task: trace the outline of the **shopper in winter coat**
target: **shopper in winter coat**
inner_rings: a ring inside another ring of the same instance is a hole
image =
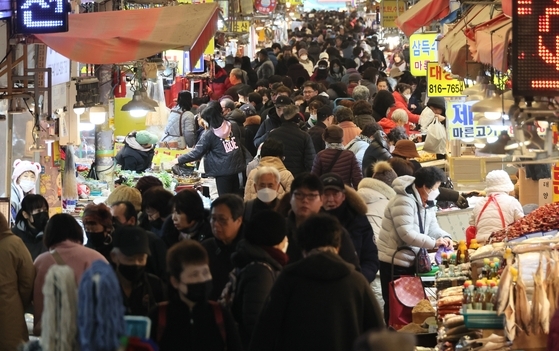
[[[246,119],[243,125],[244,126],[245,146],[253,158],[256,155],[257,149],[254,144],[254,138],[256,135],[261,124],[261,118],[256,112],[256,110],[252,104],[248,103],[241,106],[240,110],[245,113]]]
[[[210,87],[210,96],[211,100],[217,100],[221,98],[224,94],[227,88],[226,86],[226,82],[228,79],[228,74],[226,70],[217,64],[214,65],[214,76],[209,85]]]
[[[371,141],[369,147],[365,151],[363,157],[362,166],[362,170],[364,177],[372,177],[372,167],[376,162],[381,161],[386,161],[393,157],[392,156],[389,151],[389,146],[386,140],[386,134],[381,130],[379,130],[374,133]]]
[[[376,83],[377,79],[378,71],[376,68],[370,67],[369,66],[362,74],[363,79],[362,79],[360,84],[368,88],[369,92],[369,99],[367,100],[373,101],[373,99],[377,91]]]
[[[278,213],[271,210],[266,210],[256,214],[252,217],[245,234],[245,239],[240,241],[237,247],[237,251],[231,257],[233,264],[238,271],[235,292],[231,307],[231,311],[239,327],[239,332],[244,348],[248,349],[253,332],[261,312],[269,297],[270,292],[281,270],[288,262],[288,257],[285,253],[288,243],[286,233],[286,220]]]
[[[17,158],[13,165],[14,169],[12,173],[10,204],[10,209],[11,225],[13,226],[16,217],[21,208],[21,204],[24,197],[27,195],[36,193],[37,180],[42,167],[38,162],[23,161]]]
[[[192,94],[188,91],[181,91],[178,95],[177,100],[177,104],[170,112],[161,142],[178,142],[178,148],[193,147],[196,143],[196,132],[198,128],[194,114],[190,112],[192,108]]]
[[[522,206],[517,199],[508,194],[514,191],[514,186],[507,172],[500,170],[495,170],[488,173],[486,177],[486,190],[485,188],[486,197],[482,200],[476,203],[470,218],[470,225],[476,226],[477,231],[476,238],[479,243],[485,243],[493,232],[500,230],[524,216]]]
[[[326,146],[323,137],[323,135],[327,127],[331,126],[335,122],[335,118],[331,107],[326,105],[319,108],[317,112],[317,121],[315,125],[308,130],[308,133],[311,137],[315,150],[317,153],[325,149]]]
[[[373,113],[372,107],[370,103],[366,101],[358,101],[352,106],[352,111],[354,116],[353,119],[354,123],[361,129],[362,129],[368,124],[375,122],[375,120],[372,115]]]
[[[339,59],[335,58],[330,61],[329,75],[328,73],[328,75],[327,82],[330,84],[337,83],[341,82],[342,78],[346,73],[346,71]]]
[[[361,129],[353,122],[353,114],[350,108],[344,107],[338,107],[335,112],[335,117],[338,122],[338,126],[343,129],[343,142],[342,140],[343,145],[346,145],[358,135],[361,133]]]
[[[376,246],[372,229],[366,216],[367,209],[366,205],[354,189],[344,185],[341,178],[336,173],[327,173],[321,177],[324,187],[324,203],[323,207],[327,213],[337,218],[350,235],[360,262],[361,270],[364,275],[370,283],[375,279],[379,267],[378,254],[378,250]]]
[[[283,110],[285,107],[293,104],[292,100],[286,96],[278,96],[276,99],[272,108],[270,108],[267,116],[260,126],[254,138],[254,145],[257,149],[268,137],[270,132],[275,129],[280,127],[282,122],[281,117],[283,114]]]
[[[0,282],[0,304],[1,308],[0,319],[0,351],[11,351],[16,350],[19,345],[28,340],[28,331],[24,316],[26,309],[31,303],[35,274],[35,270],[31,256],[21,239],[12,233],[9,227],[7,220],[4,215],[0,212]]]
[[[313,62],[309,59],[308,54],[306,49],[300,49],[298,53],[299,59],[300,64],[305,68],[309,75],[310,76],[312,75],[314,70],[314,66]]]
[[[407,112],[408,118],[408,122],[406,125],[406,129],[409,133],[410,128],[409,123],[418,124],[420,116],[415,114],[411,113],[408,108],[408,102],[411,95],[411,85],[400,83],[396,85],[395,90],[393,94],[395,103],[390,109],[387,114],[387,118],[392,118],[392,114],[398,109],[402,109]]]
[[[150,233],[154,233],[159,238],[163,236],[163,226],[164,222],[171,214],[170,202],[174,194],[162,187],[153,187],[142,194],[142,212],[138,221],[140,226]],[[110,206],[113,207],[114,203]]]
[[[372,122],[371,124],[365,125],[360,135],[359,135],[353,140],[345,146],[346,150],[352,151],[354,153],[357,160],[359,169],[362,170],[362,164],[364,155],[370,144],[373,139],[375,133],[380,130],[380,126],[376,122]]]
[[[355,156],[351,151],[345,150],[341,142],[343,138],[343,130],[339,127],[334,125],[327,128],[323,134],[323,138],[326,144],[326,149],[318,153],[314,161],[312,169],[312,173],[320,177],[321,176],[328,173],[335,173],[339,175],[344,183],[351,187],[356,188],[363,177]]]
[[[33,260],[34,260],[42,253],[47,251],[47,249],[44,245],[43,240],[43,232],[49,219],[48,211],[50,210],[46,200],[42,195],[30,194],[23,198],[21,204],[21,208],[15,219],[15,225],[12,229],[12,232],[21,239],[29,251]]]
[[[372,107],[373,111],[373,116],[378,123],[382,118],[387,117],[387,114],[390,108],[395,105],[394,97],[390,91],[386,90],[379,90],[374,99]]]
[[[295,85],[295,86],[299,87],[305,82],[309,80],[312,74],[312,72],[309,74],[308,70],[302,65],[297,57],[290,57],[287,61],[287,71],[286,76],[290,77]]]
[[[236,125],[228,121],[223,118],[220,104],[216,102],[211,102],[202,114],[202,118],[207,122],[210,127],[203,135],[193,150],[186,154],[182,155],[176,159],[179,164],[184,164],[190,162],[199,160],[204,156],[204,164],[205,174],[210,177],[215,177],[218,194],[233,193],[239,193],[240,186],[239,181],[239,174],[245,170],[246,166],[245,155],[242,145],[239,145],[240,139],[240,132]]]
[[[315,154],[314,146],[311,138],[309,134],[300,130],[298,125],[299,107],[292,105],[284,107],[283,114],[283,121],[280,127],[270,132],[269,137],[277,140],[283,142],[284,148],[284,166],[295,176],[301,173],[311,171]]]
[[[433,249],[441,246],[448,247],[452,245],[452,240],[450,235],[439,227],[436,217],[436,208],[433,202],[439,194],[439,185],[447,179],[442,170],[435,167],[425,167],[416,172],[415,177],[405,176],[395,179],[393,185],[396,195],[388,204],[382,221],[378,244],[381,276],[382,294],[385,302],[384,311],[384,318],[388,322],[390,309],[388,297],[388,290],[391,279],[392,258],[395,253],[394,263],[394,280],[403,275],[412,275],[416,272],[415,261],[415,255],[420,248]],[[410,246],[414,253],[404,250],[396,252],[400,246]]]
[[[328,215],[314,215],[303,223],[297,232],[297,240],[306,254],[306,258],[285,268],[278,278],[270,294],[270,301],[265,307],[256,326],[249,351],[284,350],[296,351],[319,350],[346,351],[351,349],[356,338],[367,330],[384,328],[379,307],[366,280],[361,274],[355,271],[354,267],[344,262],[336,252],[340,245],[340,236],[343,229],[336,219]]]
[[[396,109],[384,118],[378,122],[383,129],[386,134],[390,133],[391,130],[397,127],[404,127],[407,133],[409,133],[409,129],[408,116],[404,109]]]
[[[261,149],[261,158],[257,168],[252,170],[247,177],[247,182],[245,189],[244,200],[249,201],[257,198],[257,191],[255,188],[255,176],[258,169],[262,167],[272,167],[278,171],[280,175],[279,187],[277,196],[280,198],[290,191],[291,182],[293,181],[293,176],[291,172],[287,170],[282,160],[283,158],[284,148],[283,143],[275,139],[272,138],[265,141]]]
[[[269,58],[268,53],[265,49],[261,49],[258,54],[258,58],[259,62],[257,67],[255,68],[256,70],[257,75],[258,79],[267,79],[273,75],[274,75],[274,65],[270,59]]]
[[[141,173],[152,166],[152,161],[154,154],[154,144],[157,144],[158,138],[154,135],[144,130],[137,132],[135,131],[128,134],[128,135],[125,139],[124,146],[115,157],[117,164],[120,165],[122,170],[136,171],[136,172]]]

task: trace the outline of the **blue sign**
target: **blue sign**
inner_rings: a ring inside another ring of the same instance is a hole
[[[188,51],[184,51],[183,72],[183,74],[196,73],[202,73],[205,71],[204,62],[204,54],[201,55],[200,59],[192,69],[190,66],[190,52]]]
[[[43,33],[68,32],[68,14],[70,7],[67,0],[17,0],[17,32],[24,34],[39,34]]]

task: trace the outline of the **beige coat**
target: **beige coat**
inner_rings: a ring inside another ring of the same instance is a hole
[[[18,345],[28,340],[28,329],[24,318],[25,308],[31,303],[33,286],[35,275],[35,270],[31,255],[22,240],[17,236],[12,233],[4,218],[4,223],[0,223],[0,351],[12,351],[16,350]]]
[[[280,175],[280,185],[278,193],[278,198],[281,198],[286,193],[290,191],[290,187],[292,182],[294,178],[291,172],[287,170],[282,161],[277,157],[268,156],[262,158],[257,168],[252,170],[249,174],[247,178],[247,182],[245,188],[244,200],[249,201],[253,199],[256,199],[257,195],[255,188],[254,177],[258,168],[266,166],[275,168],[279,171]]]

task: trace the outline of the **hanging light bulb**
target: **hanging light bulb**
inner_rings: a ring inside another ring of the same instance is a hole
[[[106,119],[107,112],[104,106],[100,105],[96,106],[90,107],[89,111],[90,123],[98,125],[104,123]]]
[[[121,111],[129,112],[131,116],[137,118],[146,116],[148,112],[156,112],[155,108],[144,100],[140,91],[136,90],[133,95],[132,100],[122,106]]]
[[[489,120],[497,120],[501,118],[501,112],[484,112],[484,117]]]

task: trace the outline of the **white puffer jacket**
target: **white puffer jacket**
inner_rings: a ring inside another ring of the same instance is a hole
[[[372,178],[363,178],[358,187],[358,193],[365,202],[367,206],[367,217],[373,229],[375,237],[375,241],[378,242],[382,219],[384,218],[384,213],[389,201],[396,196],[396,192],[392,188],[382,181]]]
[[[362,169],[362,162],[366,149],[369,147],[370,143],[366,141],[362,135],[358,135],[350,142],[345,146],[345,149],[352,151],[355,155],[358,163],[359,169]]]
[[[391,263],[393,255],[399,247],[406,246],[411,246],[416,254],[421,247],[429,249],[434,248],[437,239],[443,237],[452,237],[439,227],[436,217],[436,207],[424,208],[421,201],[420,195],[413,185],[415,178],[410,176],[402,176],[393,181],[393,187],[397,195],[391,200],[390,200],[385,211],[377,244],[379,252],[379,260],[387,263]],[[410,267],[414,265],[415,256],[408,251],[404,250],[397,253],[393,264],[404,267]],[[420,215],[424,226],[424,234],[420,233],[419,217]]]
[[[490,203],[480,217],[480,213],[489,199],[489,195],[493,195],[498,203],[502,212],[504,220],[506,226],[523,217],[524,214],[522,206],[517,199],[503,192],[495,192],[493,193],[488,193],[486,198],[483,199],[476,204],[472,212],[470,220],[470,225],[476,226],[477,232],[476,237],[477,241],[481,244],[486,242],[491,234],[495,231],[503,229],[501,218],[498,207],[494,202]]]

